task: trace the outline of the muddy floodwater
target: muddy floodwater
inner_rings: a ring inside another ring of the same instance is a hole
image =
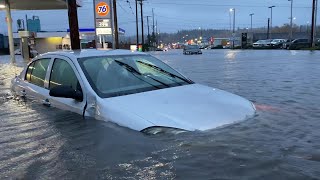
[[[228,91],[242,96],[254,102],[258,108],[257,114],[254,118],[225,127],[204,132],[187,133],[178,135],[170,135],[148,136],[113,124],[92,119],[83,119],[82,116],[54,108],[50,108],[29,100],[19,100],[10,96],[10,79],[14,77],[15,73],[20,73],[21,67],[25,64],[22,60],[18,60],[18,67],[11,66],[8,62],[8,56],[0,56],[0,179],[184,179],[281,179],[297,179],[301,180],[320,179],[320,52],[302,51],[286,51],[278,50],[272,51],[204,50],[202,55],[183,55],[181,50],[172,50],[167,52],[156,52],[152,54],[172,66],[197,83],[203,84]]]

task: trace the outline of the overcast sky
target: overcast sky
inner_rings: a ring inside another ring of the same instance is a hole
[[[197,0],[146,0],[144,3],[144,15],[152,16],[152,8],[154,8],[155,16],[158,21],[158,26],[161,32],[175,32],[182,29],[196,29],[200,27],[204,29],[210,28],[221,29],[230,29],[230,8],[236,8],[236,26],[241,28],[250,27],[250,13],[254,13],[253,27],[260,27],[266,26],[268,17],[270,17],[270,10],[268,6],[276,5],[273,11],[273,25],[281,25],[289,22],[290,10],[290,2],[287,0]],[[51,31],[65,31],[68,27],[67,10],[60,10],[58,11],[12,11],[14,23],[14,29],[16,32],[16,19],[25,18],[26,13],[30,17],[33,15],[39,16],[41,21],[42,30]],[[118,9],[119,27],[125,29],[127,35],[135,35],[135,0],[117,0],[118,4]],[[304,25],[311,21],[311,12],[312,0],[294,0],[293,16],[295,17],[294,24]],[[83,0],[83,6],[78,10],[79,18],[80,28],[93,28],[93,7],[92,0]],[[6,33],[7,29],[5,22],[5,15],[4,11],[0,11],[0,33]],[[145,19],[145,25],[147,24]]]

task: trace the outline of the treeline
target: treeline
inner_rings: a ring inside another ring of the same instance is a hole
[[[156,41],[159,42],[165,43],[165,44],[169,43],[178,42],[182,43],[186,41],[187,40],[194,39],[198,39],[201,37],[204,39],[210,39],[210,37],[221,38],[228,38],[232,36],[232,31],[229,29],[224,29],[220,30],[214,29],[193,29],[191,30],[179,30],[178,32],[174,33],[161,33],[156,37]],[[285,24],[281,26],[276,26],[272,27],[272,33],[289,33],[290,31],[290,26],[289,24]],[[310,33],[311,29],[311,25],[301,25],[301,26],[294,24],[293,27],[293,33],[300,32]],[[258,28],[253,28],[253,33],[267,33],[267,27],[262,27]],[[236,30],[236,36],[240,36],[240,34],[245,32],[250,33],[251,31],[250,29],[246,28],[243,29],[239,28],[237,29]],[[130,37],[128,38],[131,43],[134,43],[136,38],[134,37]],[[320,26],[316,27],[316,32],[320,32]]]

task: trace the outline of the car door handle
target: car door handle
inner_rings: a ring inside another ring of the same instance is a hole
[[[43,105],[48,106],[48,107],[52,105],[51,104],[49,100],[47,99],[46,99],[42,101]]]

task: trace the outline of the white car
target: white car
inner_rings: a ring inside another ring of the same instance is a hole
[[[77,113],[87,117],[93,117],[99,120],[110,121],[122,126],[150,134],[165,132],[173,133],[186,131],[207,130],[223,126],[252,117],[255,113],[255,107],[251,102],[239,96],[217,89],[197,84],[193,82],[153,56],[143,53],[124,50],[112,50],[108,51],[98,50],[83,50],[81,51],[53,52],[40,55],[30,62],[20,75],[13,79],[11,88],[15,96],[35,99],[49,107],[55,107]]]
[[[34,58],[35,57],[39,54],[36,50],[32,49],[30,51],[30,55],[31,57],[29,58]],[[17,49],[14,51],[15,55],[22,55],[21,50],[19,49]]]
[[[14,51],[15,55],[21,55],[21,50],[19,49],[17,49]]]

